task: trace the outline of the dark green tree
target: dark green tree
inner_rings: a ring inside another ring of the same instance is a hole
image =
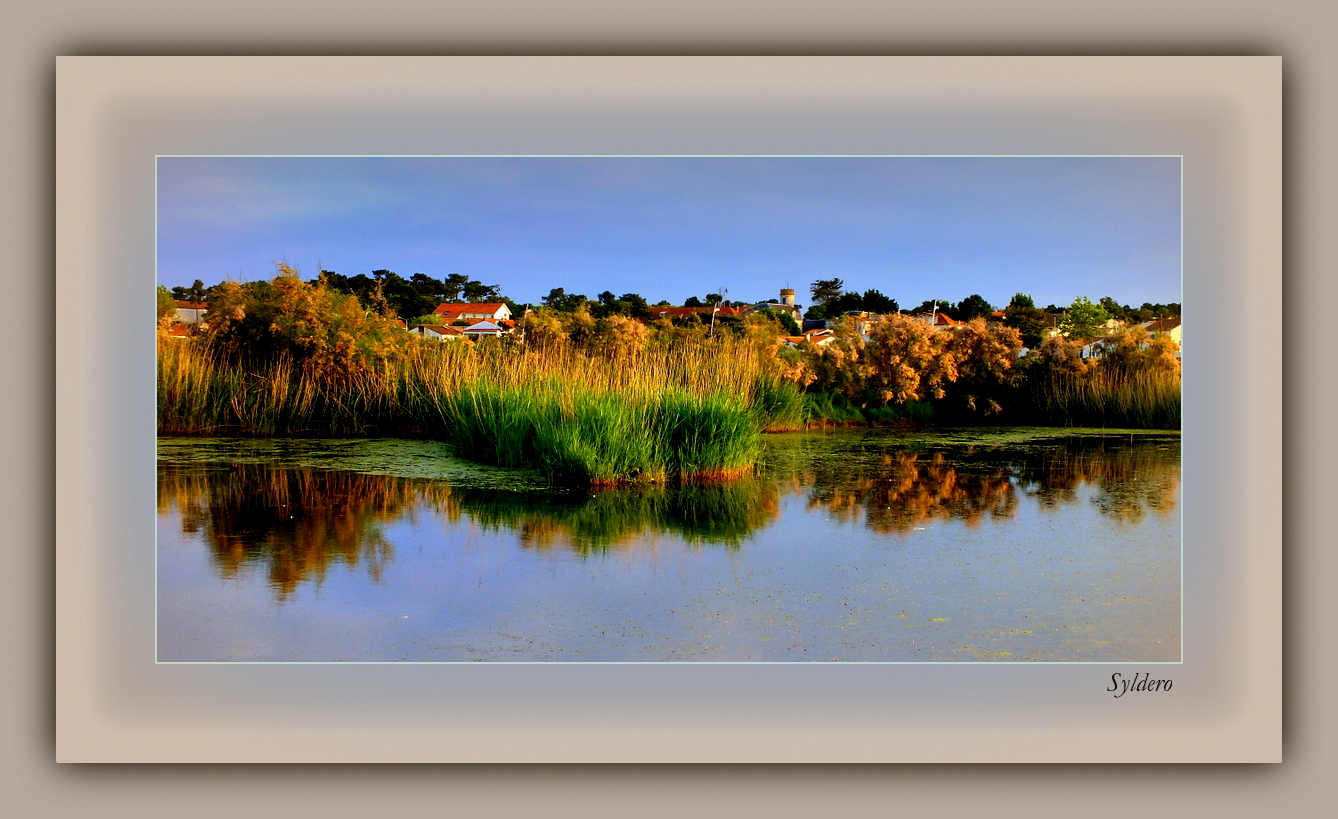
[[[185,287],[177,286],[172,288],[169,294],[173,299],[200,303],[206,300],[207,293],[202,280],[196,279],[190,287]]]
[[[754,314],[761,315],[766,317],[777,323],[785,335],[795,336],[800,335],[802,331],[799,325],[790,313],[777,311],[771,308],[761,308],[751,312]]]
[[[863,304],[862,309],[872,313],[886,315],[898,312],[899,306],[896,300],[886,296],[876,289],[868,289],[863,295]]]
[[[1045,331],[1051,327],[1047,314],[1034,306],[1029,297],[1024,297],[1025,301],[1020,301],[1016,295],[1013,301],[1004,311],[1004,324],[1018,330],[1021,335],[1022,344],[1029,349],[1036,349],[1043,342]]]
[[[947,300],[929,300],[921,303],[916,309],[911,312],[914,314],[928,314],[932,312],[949,316],[951,318],[959,318],[955,305],[951,302]]]
[[[810,287],[814,301],[819,304],[824,304],[840,296],[843,292],[844,282],[839,277],[827,280],[818,280],[812,283]]]
[[[972,294],[957,305],[957,314],[954,318],[964,321],[980,316],[988,316],[994,311],[991,304],[978,294]]]

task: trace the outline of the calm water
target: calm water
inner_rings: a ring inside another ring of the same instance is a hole
[[[482,467],[449,457],[438,444],[417,441],[159,439],[158,650],[162,661],[1173,661],[1180,659],[1180,454],[1177,434],[1010,429],[911,433],[863,430],[767,436],[767,453],[756,477],[724,485],[592,492],[549,485],[538,475]]]

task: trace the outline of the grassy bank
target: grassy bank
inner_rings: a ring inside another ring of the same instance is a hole
[[[803,397],[798,388],[767,374],[768,361],[747,344],[726,341],[669,349],[650,349],[616,357],[590,355],[568,347],[545,351],[509,349],[500,344],[417,345],[410,354],[376,368],[318,376],[282,357],[249,367],[227,362],[196,341],[164,340],[159,349],[159,432],[168,435],[234,435],[391,436],[424,437],[445,441],[463,456],[485,463],[538,468],[558,477],[597,484],[734,477],[753,468],[763,429],[801,429],[805,421]]]
[[[441,440],[465,458],[501,466],[535,468],[561,479],[598,485],[737,477],[751,470],[759,454],[761,433],[824,426],[1007,423],[1174,429],[1180,425],[1180,376],[1139,371],[1115,377],[1098,369],[1082,368],[1069,375],[1035,368],[1011,382],[991,387],[1004,411],[985,411],[994,398],[967,399],[962,383],[941,398],[895,402],[857,401],[817,380],[804,390],[786,378],[774,352],[745,339],[716,338],[597,353],[567,343],[534,350],[500,340],[435,344],[413,341],[396,354],[363,366],[314,368],[281,352],[246,364],[222,354],[204,339],[162,339],[159,344],[158,413],[160,435],[411,437]]]
[[[1029,386],[1023,405],[1031,422],[1051,425],[1154,429],[1179,429],[1181,425],[1181,383],[1179,378],[1152,372],[1136,373],[1118,377],[1106,376],[1099,371],[1082,378],[1049,378]]]

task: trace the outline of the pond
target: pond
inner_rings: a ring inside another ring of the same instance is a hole
[[[964,662],[1179,661],[1181,652],[1180,441],[1178,433],[1009,428],[915,432],[861,429],[771,435],[755,476],[727,483],[592,490],[551,485],[541,475],[486,467],[453,458],[439,443],[406,440],[158,439],[157,647],[159,661],[566,662]]]

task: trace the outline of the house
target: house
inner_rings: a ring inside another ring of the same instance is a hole
[[[208,308],[207,303],[179,300],[175,300],[176,309],[178,322],[189,325],[197,325],[201,323],[204,315]]]
[[[462,328],[462,334],[466,337],[472,338],[497,337],[511,332],[515,326],[514,322],[481,320],[479,321],[472,321],[468,327]]]
[[[948,316],[940,312],[933,312],[914,315],[914,319],[921,321],[937,329],[962,327],[963,323]]]
[[[1161,337],[1168,337],[1180,345],[1182,340],[1182,333],[1181,318],[1173,317],[1143,323],[1139,325],[1148,333],[1150,339],[1155,339]]]
[[[709,317],[713,311],[717,316],[740,317],[746,312],[744,308],[702,306],[704,307],[652,307],[648,309],[652,318],[678,318],[704,314]]]
[[[1080,357],[1084,360],[1095,360],[1104,358],[1107,346],[1114,343],[1107,337],[1102,337],[1082,341],[1080,348]]]
[[[454,341],[464,338],[463,331],[457,327],[434,325],[422,325],[408,331],[422,338],[435,341]]]
[[[510,310],[505,303],[487,303],[475,304],[453,303],[441,303],[432,311],[445,325],[456,321],[474,319],[497,320],[508,320],[512,318]]]
[[[804,343],[808,343],[814,346],[823,346],[835,341],[836,337],[832,330],[823,328],[808,331],[798,336],[782,336],[782,341],[785,346],[797,346]]]
[[[790,315],[797,321],[803,321],[801,306],[795,303],[795,290],[788,288],[780,289],[780,302],[761,302],[746,308],[744,312],[761,309],[769,309]]]

